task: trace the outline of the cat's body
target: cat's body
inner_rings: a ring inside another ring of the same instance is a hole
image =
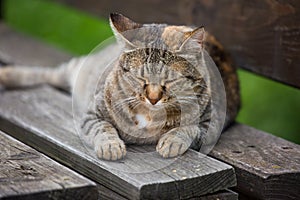
[[[212,93],[202,74],[197,70],[202,68],[191,64],[190,60],[198,61],[205,42],[205,47],[217,65],[223,80],[227,96],[227,109],[226,126],[234,120],[239,108],[239,91],[236,70],[221,46],[213,36],[207,34],[204,42],[204,33],[202,28],[195,29],[184,26],[172,26],[161,24],[144,25],[136,23],[121,15],[113,14],[110,19],[113,30],[118,40],[125,45],[125,51],[114,44],[103,50],[112,54],[98,53],[89,57],[76,58],[56,68],[8,67],[0,69],[0,85],[8,88],[29,86],[44,83],[67,90],[73,90],[75,101],[78,105],[79,119],[82,135],[95,150],[99,158],[114,160],[124,157],[126,153],[125,143],[146,144],[157,144],[157,152],[164,157],[172,157],[183,154],[190,147],[199,149],[204,140],[209,140],[206,133],[210,118]],[[77,74],[79,68],[85,61],[86,66]],[[117,57],[117,62],[109,63]],[[97,65],[100,67],[85,67]],[[105,68],[110,63],[110,68]],[[98,76],[102,75],[101,81]]]

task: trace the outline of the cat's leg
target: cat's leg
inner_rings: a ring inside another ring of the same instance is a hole
[[[92,147],[93,147],[98,157],[98,158],[108,160],[115,160],[122,159],[126,154],[126,148],[124,142],[120,138],[117,131],[112,124],[106,121],[102,120],[96,115],[90,112],[82,121],[81,126],[82,133],[87,143]]]
[[[156,147],[157,152],[163,157],[166,158],[177,157],[175,156],[181,155],[188,150],[188,149],[192,144],[196,142],[197,143],[201,142],[201,132],[203,131],[199,126],[195,125],[193,125],[189,126],[177,127],[172,129],[166,133],[161,136],[163,137],[160,138]]]

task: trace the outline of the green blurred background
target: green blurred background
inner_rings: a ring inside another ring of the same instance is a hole
[[[88,54],[99,43],[112,35],[107,19],[96,18],[86,13],[56,3],[48,0],[5,0],[3,9],[5,22],[14,29],[45,41],[76,55]],[[300,90],[263,78],[242,70],[238,70],[241,84],[242,104],[242,108],[237,119],[237,121],[257,128],[300,144]]]

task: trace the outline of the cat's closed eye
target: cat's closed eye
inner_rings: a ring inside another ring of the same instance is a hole
[[[129,68],[123,67],[122,68],[124,72],[129,72],[130,71]]]

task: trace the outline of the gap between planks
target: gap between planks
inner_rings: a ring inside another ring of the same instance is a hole
[[[74,127],[72,118],[71,97],[47,86],[39,88],[14,91],[3,91],[0,97],[0,127],[4,130],[25,143],[30,145],[90,178],[125,197],[134,199],[145,198],[190,198],[194,196],[199,196],[235,186],[236,182],[234,171],[232,167],[219,161],[213,159],[191,150],[171,163],[166,165],[166,160],[158,156],[148,157],[145,160],[141,155],[137,160],[135,152],[142,152],[155,147],[138,146],[140,147],[129,147],[128,151],[133,153],[127,155],[126,159],[118,162],[110,162],[100,160],[89,155],[74,131]],[[143,173],[135,173],[137,169],[147,168],[149,172]],[[126,171],[121,171],[111,168],[113,166],[122,166]],[[156,169],[155,166],[162,166],[162,169]]]
[[[0,170],[0,199],[29,199],[33,200],[42,199],[55,199],[62,198],[66,199],[91,200],[98,198],[98,194],[96,184],[82,176],[54,161],[26,145],[5,134],[4,132],[0,131],[0,161],[1,165]]]

